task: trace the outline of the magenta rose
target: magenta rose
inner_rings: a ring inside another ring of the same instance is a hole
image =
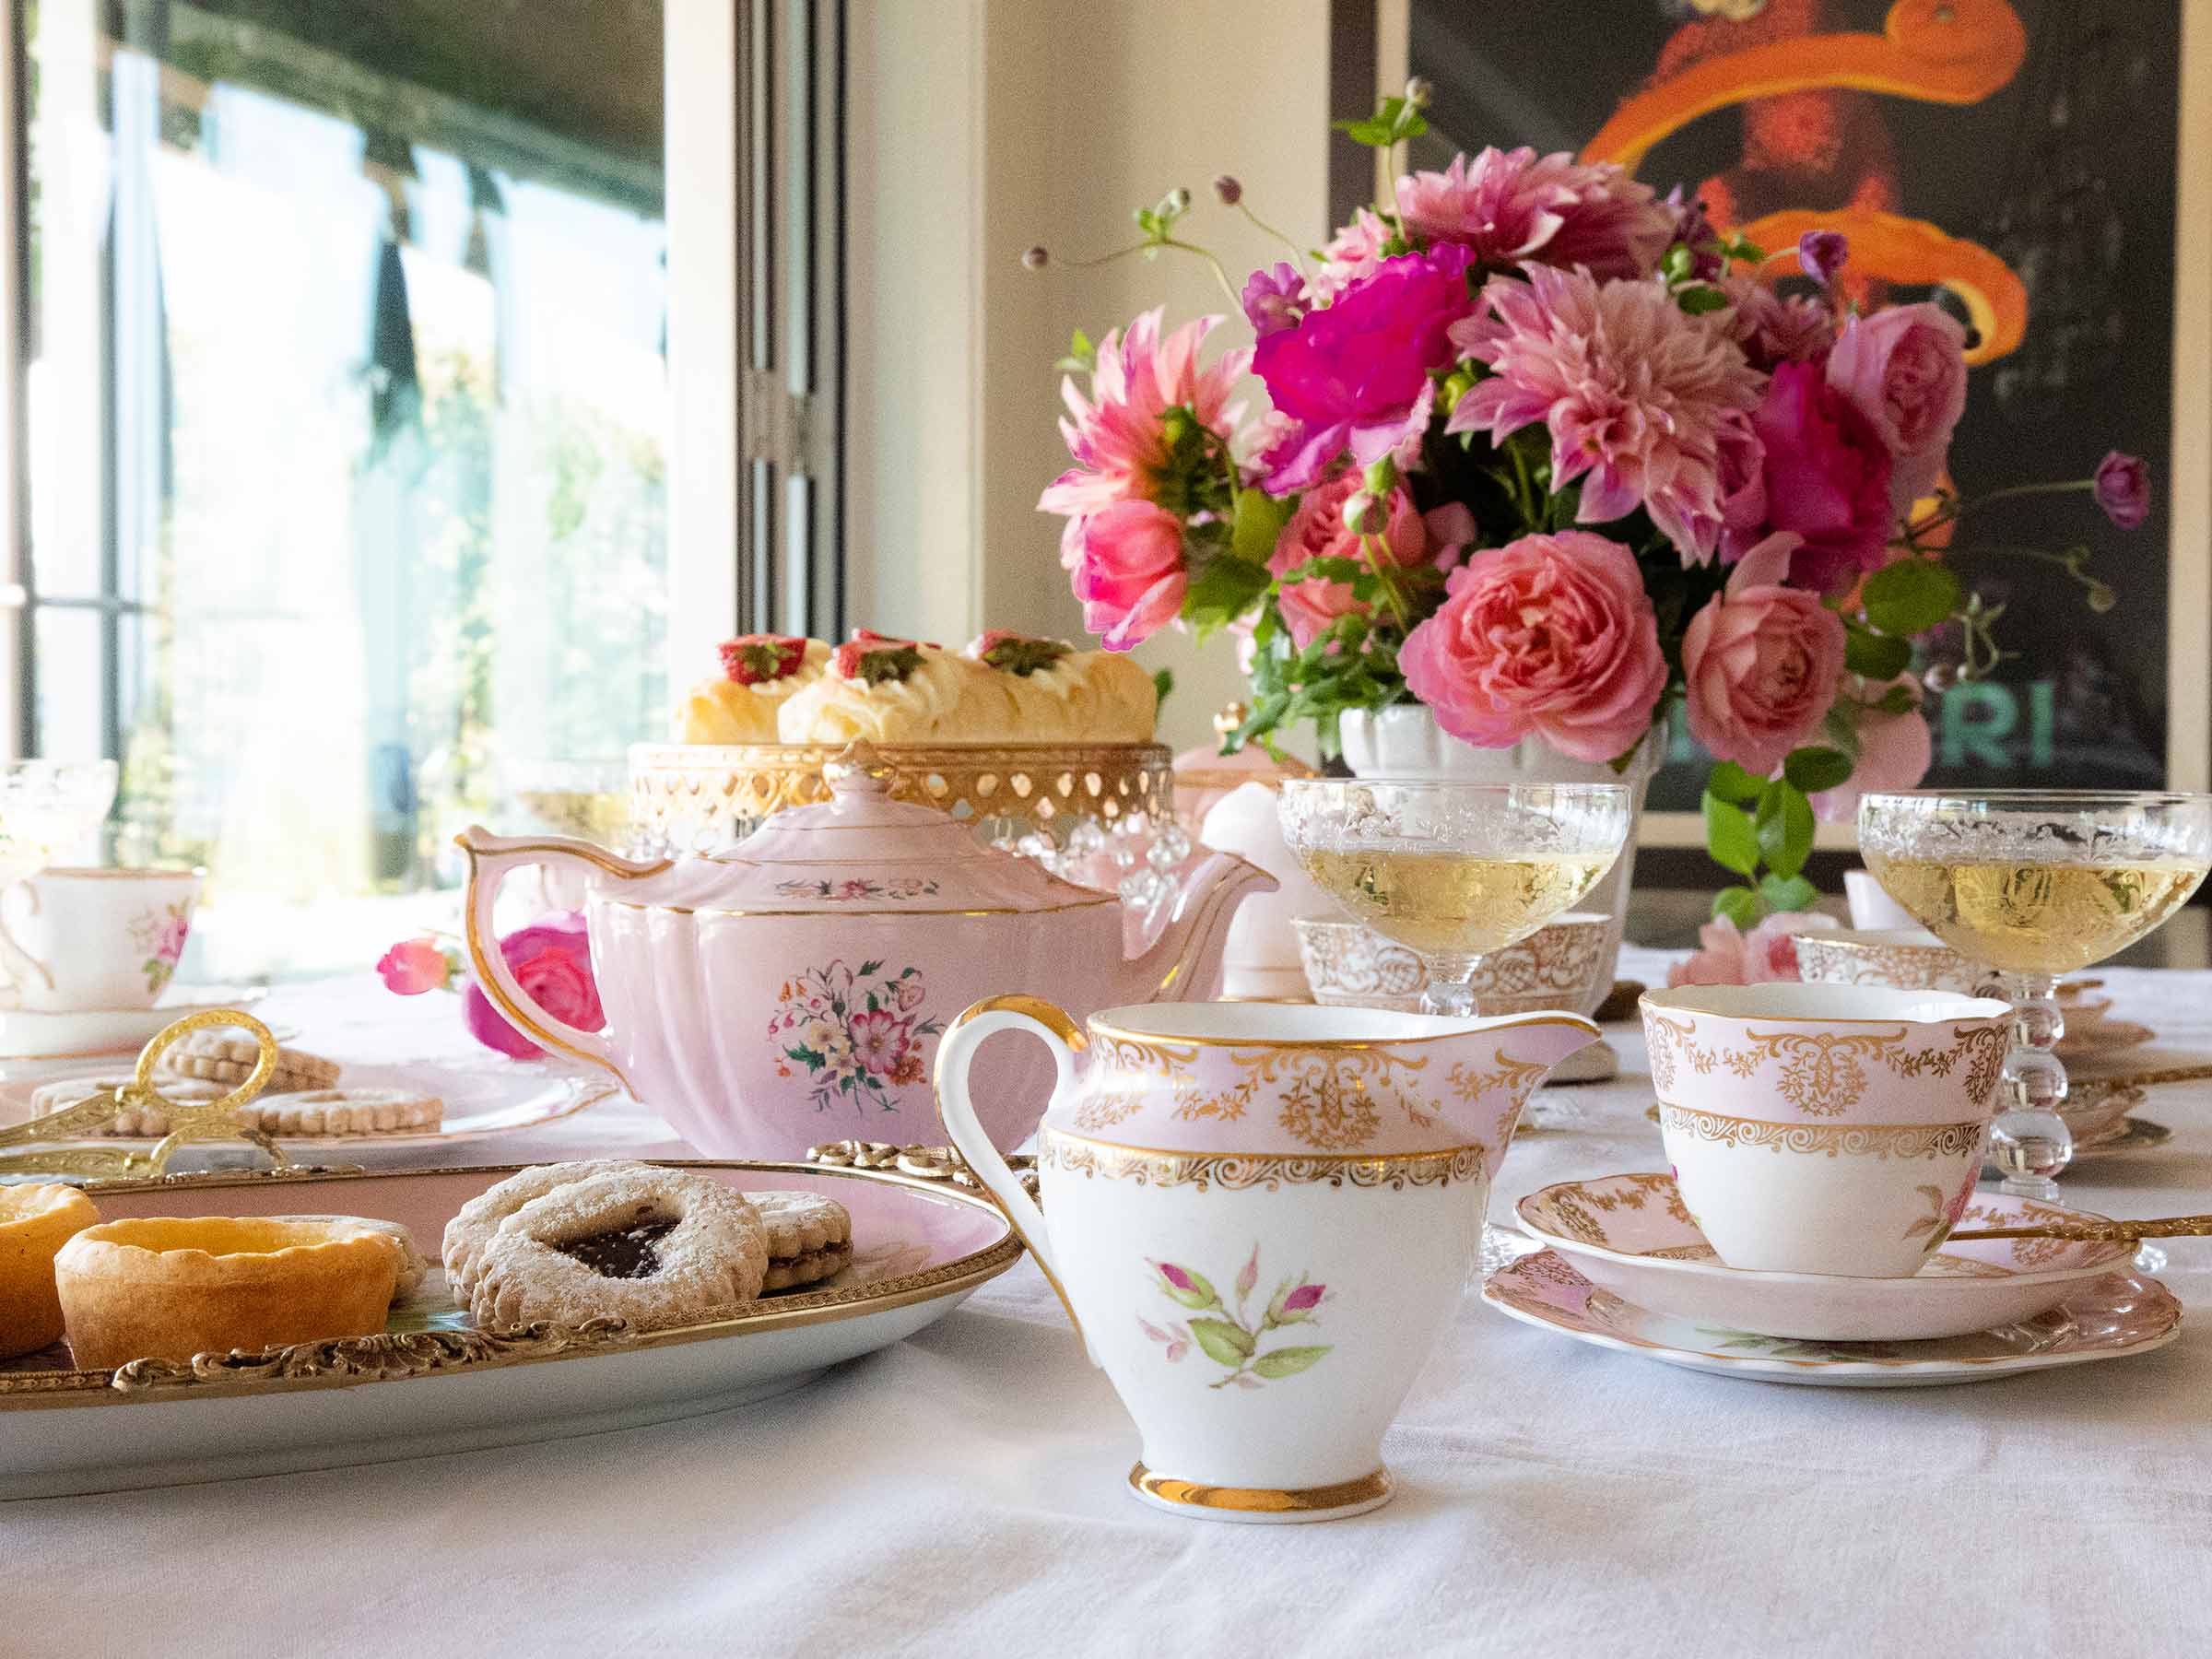
[[[500,952],[519,985],[547,1015],[583,1031],[598,1030],[606,1021],[593,972],[584,920],[579,912],[556,912],[500,938]],[[543,1052],[499,1011],[477,984],[471,982],[465,996],[464,1013],[468,1030],[484,1044],[517,1059],[535,1058]]]
[[[2150,484],[2147,465],[2142,458],[2114,450],[2107,453],[2094,474],[2094,499],[2116,526],[2129,531],[2139,527],[2147,517],[2150,502]]]
[[[1792,534],[1777,534],[1763,541],[1736,565],[1724,589],[1692,618],[1682,639],[1682,659],[1689,730],[1708,752],[1761,776],[1772,773],[1793,748],[1815,736],[1836,697],[1844,665],[1845,631],[1841,619],[1812,591],[1782,585],[1799,539]]]
[[[1893,512],[1901,516],[1935,488],[1966,400],[1965,333],[1958,321],[1925,302],[1894,307],[1847,321],[1827,359],[1828,380],[1872,426],[1893,457],[1888,492]]]
[[[1788,572],[1791,582],[1826,594],[1882,565],[1894,526],[1889,490],[1890,455],[1873,428],[1841,393],[1830,386],[1818,364],[1785,362],[1776,365],[1763,402],[1752,415],[1752,427],[1762,447],[1767,533],[1790,532],[1801,538]],[[1761,537],[1738,531],[1730,535],[1731,550],[1745,550],[1747,543]]]
[[[1627,752],[1643,736],[1667,679],[1653,609],[1630,549],[1591,532],[1566,531],[1529,536],[1476,556],[1450,576],[1445,605],[1409,633],[1398,658],[1410,690],[1431,710],[1441,729],[1479,747],[1503,747],[1535,735],[1570,758],[1606,762]]]
[[[1146,500],[1119,502],[1084,519],[1079,557],[1073,571],[1072,590],[1084,606],[1084,626],[1110,651],[1128,651],[1171,622],[1179,613],[1188,583],[1181,521],[1164,509]]]
[[[1345,524],[1346,501],[1363,487],[1362,474],[1349,469],[1306,491],[1281,534],[1268,565],[1278,577],[1317,558],[1342,558],[1366,562],[1360,537]],[[1277,605],[1296,645],[1301,651],[1337,618],[1365,607],[1355,596],[1351,583],[1314,577],[1283,588]],[[1401,486],[1391,492],[1386,517],[1379,540],[1385,561],[1402,567],[1420,563],[1427,550],[1426,530],[1407,491]]]
[[[1445,243],[1427,253],[1393,257],[1342,290],[1329,306],[1307,313],[1295,326],[1267,334],[1256,347],[1253,367],[1268,388],[1276,412],[1294,424],[1262,457],[1266,489],[1277,494],[1311,486],[1344,449],[1362,466],[1418,441],[1427,425],[1434,394],[1430,374],[1456,359],[1449,326],[1474,310],[1465,279],[1470,255],[1465,247]]]

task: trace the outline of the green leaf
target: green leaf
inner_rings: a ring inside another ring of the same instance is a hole
[[[1152,679],[1156,695],[1156,708],[1164,704],[1174,688],[1175,679],[1171,670],[1164,667],[1154,672]]]
[[[1332,123],[1332,129],[1344,133],[1358,143],[1373,147],[1384,147],[1394,142],[1393,128],[1387,122],[1370,117]]]
[[[1784,777],[1794,787],[1808,795],[1838,787],[1850,778],[1853,765],[1852,758],[1834,748],[1807,747],[1794,750],[1784,760]]]
[[[1269,1380],[1276,1380],[1293,1375],[1309,1368],[1333,1349],[1330,1345],[1288,1347],[1274,1349],[1255,1359],[1252,1368],[1256,1374]]]
[[[1767,865],[1782,877],[1795,877],[1801,869],[1813,846],[1814,818],[1809,802],[1802,792],[1784,779],[1770,784],[1762,794],[1758,819],[1759,842]]]
[[[1714,895],[1711,912],[1716,917],[1725,917],[1733,921],[1741,929],[1747,931],[1757,924],[1762,913],[1762,901],[1758,892],[1748,887],[1739,885],[1724,888]]]
[[[1230,550],[1239,558],[1264,567],[1274,553],[1282,528],[1292,512],[1292,503],[1269,497],[1265,491],[1254,487],[1238,492],[1230,540]]]
[[[1712,286],[1701,285],[1678,289],[1676,296],[1679,308],[1688,315],[1704,314],[1725,308],[1730,302],[1725,292]]]
[[[1237,1325],[1223,1320],[1206,1318],[1194,1318],[1187,1322],[1194,1339],[1208,1357],[1224,1365],[1238,1369],[1250,1358],[1255,1346],[1254,1337]]]
[[[1712,766],[1706,782],[1707,792],[1725,801],[1740,805],[1758,799],[1766,786],[1766,781],[1755,776],[1734,761],[1721,761]]]
[[[1709,793],[1702,799],[1710,856],[1725,868],[1747,877],[1753,874],[1759,862],[1759,850],[1753,818],[1741,808]]]
[[[1877,634],[1855,626],[1847,628],[1845,665],[1848,671],[1877,680],[1893,679],[1908,668],[1912,659],[1912,646],[1908,641],[1892,635]]]
[[[1910,686],[1900,684],[1891,687],[1873,708],[1881,712],[1895,715],[1918,707],[1919,699]]]
[[[1761,879],[1759,895],[1773,912],[1792,912],[1808,910],[1814,907],[1819,896],[1812,883],[1799,874],[1784,877],[1771,875]]]
[[[1900,636],[1918,635],[1938,626],[1955,613],[1962,594],[1958,578],[1944,565],[1922,559],[1906,558],[1883,568],[1867,580],[1862,595],[1865,619],[1886,633]]]
[[[1200,642],[1244,611],[1266,591],[1272,579],[1264,566],[1228,554],[1210,559],[1191,582],[1185,595],[1182,615],[1191,623]]]
[[[1286,587],[1307,580],[1317,579],[1356,583],[1363,580],[1373,581],[1371,569],[1356,559],[1324,556],[1308,559],[1284,571],[1277,580]]]

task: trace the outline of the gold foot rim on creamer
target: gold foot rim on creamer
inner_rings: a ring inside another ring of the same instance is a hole
[[[1383,1466],[1350,1481],[1303,1489],[1231,1488],[1177,1479],[1153,1473],[1141,1461],[1133,1465],[1127,1479],[1132,1492],[1142,1500],[1172,1512],[1218,1521],[1261,1524],[1287,1524],[1333,1520],[1372,1511],[1389,1500],[1395,1491],[1390,1473]]]

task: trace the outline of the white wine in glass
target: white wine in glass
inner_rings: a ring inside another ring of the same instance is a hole
[[[1493,784],[1430,780],[1287,780],[1279,805],[1286,840],[1311,877],[1352,917],[1419,955],[1430,975],[1422,1008],[1430,1013],[1465,1016],[1476,1012],[1470,983],[1483,955],[1526,938],[1587,895],[1610,869],[1626,839],[1629,818],[1628,790],[1618,784]]]
[[[2064,1032],[2056,978],[2104,959],[2155,930],[2194,893],[2212,865],[2212,795],[2165,793],[1992,791],[1972,794],[1935,790],[1867,794],[1860,805],[1861,854],[1887,893],[1967,958],[2004,972],[2016,1011],[2015,1040],[2005,1065],[2006,1100],[1991,1128],[1990,1150],[2008,1193],[2046,1199],[2056,1196],[2053,1178],[2072,1160],[2072,1136],[2059,1110],[2068,1093],[2065,1067],[2052,1050]]]

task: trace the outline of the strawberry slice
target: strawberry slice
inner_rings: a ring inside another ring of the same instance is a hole
[[[739,637],[724,642],[718,648],[726,678],[735,683],[750,686],[774,681],[794,674],[803,664],[808,641],[806,638],[757,634]]]
[[[844,679],[861,679],[871,685],[903,681],[922,665],[922,653],[913,641],[885,635],[867,629],[856,629],[851,640],[838,647],[832,658],[834,671]]]
[[[969,648],[969,655],[1000,671],[1024,677],[1054,667],[1072,653],[1072,648],[1065,641],[1020,635],[1008,630],[994,630],[984,632]]]

